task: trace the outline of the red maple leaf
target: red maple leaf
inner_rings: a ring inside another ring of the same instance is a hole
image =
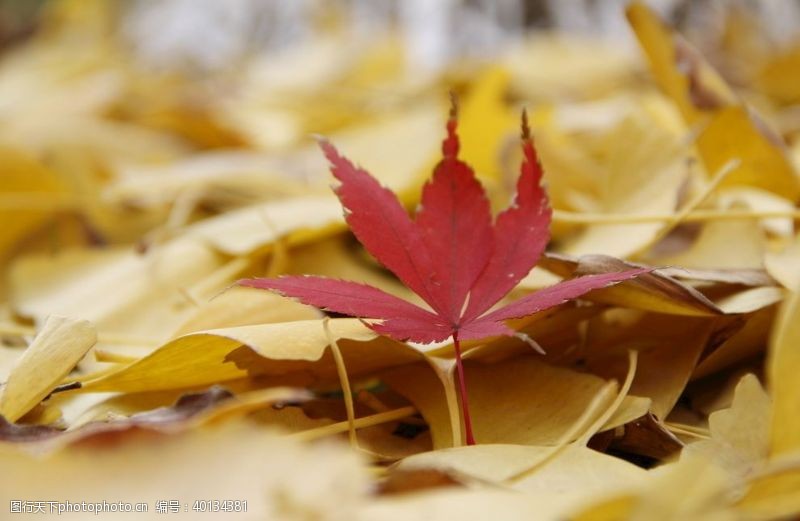
[[[323,140],[320,145],[331,165],[331,172],[341,183],[335,190],[345,210],[346,221],[356,237],[371,254],[432,308],[426,309],[367,285],[317,276],[289,276],[240,280],[239,285],[271,290],[313,306],[350,316],[381,320],[368,326],[377,332],[400,341],[430,343],[453,338],[467,442],[474,445],[459,341],[517,334],[503,321],[529,315],[578,297],[592,290],[632,278],[648,270],[640,269],[578,277],[535,292],[496,310],[489,311],[534,267],[548,243],[551,212],[546,193],[541,184],[542,170],[531,139],[525,111],[522,117],[522,146],[524,157],[515,198],[511,206],[499,214],[493,225],[489,202],[483,188],[468,165],[458,159],[459,144],[455,102],[447,126],[447,136],[442,144],[443,157],[423,189],[420,206],[413,221],[393,192],[381,186],[375,178],[340,155],[333,145]]]

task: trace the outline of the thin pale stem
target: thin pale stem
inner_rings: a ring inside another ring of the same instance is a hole
[[[702,429],[694,426],[677,423],[665,422],[665,426],[672,432],[674,433],[701,439],[710,439],[711,437],[710,432],[706,429]]]
[[[464,369],[458,333],[453,333],[454,348],[456,357],[456,365],[459,383],[459,392],[461,400],[463,418],[466,441],[466,445],[476,445],[473,433],[471,419],[469,409],[468,399]]]
[[[323,328],[332,352],[343,393],[348,425],[348,435],[351,446],[357,449],[359,448],[355,424],[355,413],[352,392],[343,356],[334,336],[331,332],[329,326],[329,319],[327,316],[323,321]]]
[[[547,446],[541,455],[521,471],[506,479],[512,482],[520,480],[534,473],[543,465],[549,462],[567,448],[572,440],[579,439],[582,433],[585,434],[587,429],[591,429],[591,422],[597,418],[603,407],[607,407],[613,396],[616,386],[614,380],[605,384],[592,399],[587,407],[578,418],[564,432],[552,446]]]
[[[445,400],[451,428],[451,436],[453,447],[461,446],[463,442],[459,402],[456,389],[455,380],[453,373],[453,363],[448,359],[446,368],[440,363],[440,359],[429,357],[428,361],[442,384],[445,394]]]
[[[417,414],[417,409],[412,406],[407,406],[401,408],[380,413],[355,419],[353,425],[357,430],[395,421]],[[309,441],[328,436],[348,432],[351,427],[349,421],[344,421],[328,425],[299,432],[292,435],[293,438]]]
[[[670,221],[677,215],[673,213],[663,214],[617,214],[574,212],[554,210],[553,220],[557,222],[579,224],[632,224],[655,223]],[[694,210],[686,215],[683,219],[684,222],[691,222],[721,220],[754,219],[762,219],[783,218],[796,219],[800,218],[800,211],[796,210],[776,211],[729,210]]]

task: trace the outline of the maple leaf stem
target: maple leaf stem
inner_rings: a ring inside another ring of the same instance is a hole
[[[469,409],[468,399],[463,361],[461,353],[460,343],[458,337],[458,332],[452,334],[454,344],[454,348],[456,357],[456,363],[459,385],[459,394],[460,394],[466,441],[466,445],[476,445],[473,433],[471,419]]]

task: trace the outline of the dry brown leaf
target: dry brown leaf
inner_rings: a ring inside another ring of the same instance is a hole
[[[10,423],[4,418],[0,417],[0,442],[6,443],[29,442],[37,442],[50,439],[59,436],[62,431],[54,427],[42,425],[16,424]]]
[[[119,394],[90,407],[69,423],[69,435],[64,444],[106,432],[121,432],[131,429],[143,428],[166,432],[179,432],[249,414],[276,404],[300,403],[310,398],[309,393],[299,389],[280,387],[233,392],[222,386],[213,386],[205,390],[196,392],[159,392]]]

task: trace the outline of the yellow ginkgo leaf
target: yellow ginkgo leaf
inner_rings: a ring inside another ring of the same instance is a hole
[[[699,454],[707,458],[734,475],[747,476],[764,465],[768,452],[770,400],[756,377],[751,373],[741,378],[737,386],[731,407],[713,412],[708,418],[711,440],[704,440],[688,445],[682,453],[687,457]]]
[[[586,299],[601,303],[669,314],[689,316],[713,316],[723,313],[718,307],[695,288],[659,271],[654,271],[624,284],[613,287],[596,290],[586,295]],[[540,266],[562,277],[567,277],[627,269],[632,269],[634,265],[610,256],[600,255],[587,255],[577,258],[556,254],[548,254],[540,261]],[[527,279],[523,279],[522,284],[526,284]]]
[[[650,472],[637,493],[613,496],[588,507],[581,509],[571,518],[581,521],[609,521],[623,519],[642,521],[654,519],[678,519],[692,521],[732,521],[738,518],[731,504],[731,481],[727,474],[721,469],[702,457],[684,458],[676,463],[665,465]]]
[[[794,290],[800,286],[800,272],[797,268],[800,263],[800,236],[798,236],[787,246],[782,251],[765,253],[764,262],[766,271],[776,280],[789,290]]]
[[[590,403],[608,383],[599,377],[549,365],[530,356],[488,365],[467,363],[466,378],[469,383],[470,408],[473,419],[476,440],[480,443],[515,443],[533,445],[545,445],[557,443],[582,415]],[[419,410],[430,426],[435,448],[453,447],[451,418],[442,384],[430,367],[418,364],[387,371],[382,377],[390,386],[410,400]],[[633,418],[624,418],[622,423]],[[518,406],[521,401],[525,407]]]
[[[320,318],[321,312],[315,308],[266,292],[235,286],[206,302],[200,303],[192,316],[176,330],[174,337],[198,331],[268,323],[276,323]]]
[[[0,396],[0,414],[13,423],[29,411],[51,392],[84,356],[95,343],[97,338],[94,328],[89,322],[56,316],[50,316],[33,342],[18,360],[11,371]]]
[[[778,320],[774,328],[768,352],[767,367],[768,383],[773,402],[771,419],[770,452],[773,456],[791,452],[800,449],[800,396],[800,381],[797,377],[800,366],[800,307],[800,292],[794,292],[782,306]]]
[[[747,185],[762,188],[794,201],[800,194],[800,184],[796,170],[789,159],[783,141],[751,109],[741,103],[726,83],[692,47],[668,28],[649,7],[638,1],[628,6],[628,18],[650,63],[652,73],[661,88],[679,108],[687,124],[698,129],[697,147],[707,172],[715,172],[733,158],[741,161],[723,183],[724,186]]]
[[[630,392],[634,395],[652,399],[651,412],[660,420],[664,420],[680,398],[714,329],[714,319],[707,317],[684,317],[679,321],[672,320],[669,315],[636,312],[625,310],[609,311],[590,323],[585,355],[591,371],[606,378],[622,379],[626,371],[628,350],[633,349],[639,352],[637,372]]]
[[[461,143],[462,159],[473,167],[477,175],[486,184],[497,185],[501,180],[503,150],[508,138],[516,133],[518,124],[518,113],[505,103],[509,83],[509,73],[501,67],[493,67],[484,71],[477,77],[460,106],[459,119],[459,135]]]
[[[130,392],[172,389],[206,385],[259,375],[276,377],[288,375],[297,377],[307,384],[313,381],[336,381],[337,372],[321,320],[301,320],[274,324],[255,325],[196,332],[175,339],[157,349],[150,354],[112,373],[84,383],[82,391],[123,391]],[[417,361],[423,356],[415,348],[379,336],[357,319],[332,319],[330,329],[340,348],[350,375],[355,376]]]
[[[267,249],[274,241],[285,238],[289,244],[297,244],[324,237],[345,227],[340,204],[333,194],[303,196],[283,199],[228,212],[219,216],[201,221],[188,228],[187,235],[205,241],[222,252],[232,255],[245,255],[257,250]]]
[[[47,169],[33,158],[17,149],[6,146],[0,146],[0,162],[2,169],[0,176],[0,219],[4,222],[0,236],[0,256],[6,257],[9,249],[14,247],[17,242],[45,223],[55,210],[62,209],[66,201],[68,203],[66,190],[56,173]]]
[[[570,446],[559,456],[536,472],[520,480],[510,481],[531,466],[539,462],[548,451],[549,447],[491,444],[439,450],[408,457],[396,467],[401,470],[420,469],[436,469],[451,473],[477,486],[486,482],[498,485],[511,486],[515,489],[530,494],[550,494],[553,506],[557,505],[565,511],[573,510],[579,505],[605,494],[616,493],[639,488],[641,481],[647,477],[646,471],[627,462],[581,446]]]
[[[779,102],[789,104],[800,101],[800,75],[798,71],[800,67],[800,47],[791,44],[789,47],[780,51],[767,62],[757,73],[756,82],[759,88]]]
[[[194,312],[193,302],[187,292],[222,266],[223,257],[201,242],[191,239],[179,238],[161,245],[153,246],[145,255],[126,248],[112,248],[101,250],[67,250],[55,255],[34,255],[21,258],[13,265],[10,273],[12,296],[12,305],[17,313],[40,322],[47,316],[53,314],[76,316],[92,321],[101,333],[131,338],[130,342],[120,342],[130,347],[129,352],[136,354],[146,352],[175,332]],[[213,291],[218,291],[228,284],[228,280],[222,280]]]
[[[792,519],[800,515],[800,468],[795,459],[794,463],[789,460],[788,464],[779,465],[757,476],[750,482],[745,494],[737,503],[737,508],[749,519],[767,520],[774,519]]]

